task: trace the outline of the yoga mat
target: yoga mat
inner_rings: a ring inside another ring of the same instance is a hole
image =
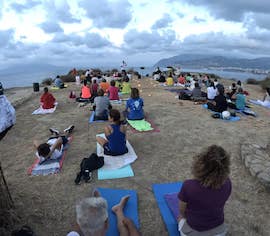
[[[55,86],[51,86],[53,87],[50,87],[50,89],[55,90],[59,90],[60,88]],[[65,83],[64,88],[67,88],[69,86],[66,84]],[[63,89],[62,87],[61,89]]]
[[[164,198],[175,219],[177,221],[179,216],[180,216],[179,204],[178,193],[179,192],[174,192],[176,193],[169,193],[164,195]]]
[[[37,157],[34,162],[28,169],[27,173],[30,175],[36,176],[37,175],[46,175],[59,173],[62,168],[67,152],[68,149],[73,138],[72,135],[69,139],[69,142],[63,148],[62,156],[58,159],[46,161],[46,163],[39,165],[39,160]]]
[[[134,175],[134,173],[132,169],[131,165],[128,165],[121,168],[112,170],[108,169],[101,169],[103,168],[98,169],[98,179],[100,180],[111,179],[124,178],[129,177],[133,177]]]
[[[98,188],[99,193],[100,192],[101,196],[105,198],[106,199],[108,204],[109,224],[109,228],[106,234],[108,236],[118,236],[119,234],[117,227],[117,220],[115,215],[111,210],[111,209],[114,205],[118,204],[121,198],[126,195],[130,195],[130,197],[124,209],[124,213],[126,217],[130,218],[134,223],[137,228],[139,228],[139,222],[137,201],[137,195],[136,191],[132,190],[115,189],[103,188]]]
[[[102,122],[106,122],[109,120],[94,120],[95,112],[93,111],[90,116],[89,119],[89,123],[100,122],[98,123]]]
[[[178,230],[178,225],[176,220],[175,219],[173,214],[167,204],[164,197],[165,194],[179,192],[181,188],[182,184],[181,182],[175,182],[175,183],[155,184],[152,185],[153,192],[159,207],[162,217],[167,229],[169,236],[179,236],[180,234]]]
[[[219,118],[224,121],[229,122],[239,121],[240,119],[240,117],[239,116],[235,116],[234,118],[234,116],[230,116],[230,119],[226,120],[228,119],[225,119]],[[216,113],[220,115],[220,118],[221,116],[222,118],[221,113],[212,111],[213,110],[208,109],[208,105],[207,104],[203,104],[202,107],[203,108],[208,110],[212,113]]]
[[[41,107],[40,107],[32,112],[33,115],[42,114],[48,114],[52,113],[56,110],[57,106],[57,102],[54,107],[55,108],[48,109],[44,109]]]

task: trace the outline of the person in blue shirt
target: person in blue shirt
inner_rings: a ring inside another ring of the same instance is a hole
[[[143,108],[144,104],[143,99],[139,97],[139,90],[136,88],[132,88],[131,91],[131,97],[127,100],[126,105],[126,109],[125,111],[127,115],[127,119],[132,120],[140,120],[144,119],[144,112]]]
[[[243,92],[243,89],[240,87],[238,90],[238,92],[235,97],[236,97],[236,103],[235,101],[236,107],[236,109],[240,110],[244,110],[245,109],[246,101],[246,97]]]
[[[111,109],[109,113],[109,120],[111,124],[105,127],[105,134],[106,138],[101,137],[97,136],[96,138],[98,143],[104,148],[104,154],[107,155],[115,156],[122,155],[128,152],[128,150],[126,144],[126,126],[121,124],[120,116],[121,118],[121,116],[119,111],[115,109]]]
[[[61,89],[62,88],[64,88],[64,84],[59,75],[58,74],[54,82],[55,86]]]

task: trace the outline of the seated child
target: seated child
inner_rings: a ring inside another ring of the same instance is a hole
[[[103,93],[107,93],[108,90],[110,85],[106,80],[107,79],[102,79],[102,82],[99,84],[100,88],[105,92]]]
[[[143,108],[144,104],[143,99],[139,97],[139,90],[136,88],[132,88],[131,91],[131,97],[127,100],[126,105],[126,107],[127,119],[132,120],[139,120],[144,119],[144,113]]]
[[[166,80],[166,85],[169,86],[173,86],[174,85],[174,81],[172,77],[172,74],[170,73]]]
[[[110,103],[109,98],[106,96],[104,96],[104,91],[101,89],[98,90],[98,95],[94,100],[93,110],[95,111],[95,115],[94,120],[108,120],[108,110],[112,108],[111,104]]]
[[[130,94],[131,92],[131,86],[129,82],[129,79],[126,75],[124,82],[122,84],[122,88],[121,92],[125,94]]]
[[[40,99],[40,102],[43,109],[49,109],[54,108],[55,104],[55,100],[56,101],[54,97],[51,93],[48,92],[48,88],[46,86],[44,89],[44,92]]]
[[[68,127],[68,128],[64,130],[64,135],[60,136],[59,135],[59,131],[55,129],[51,128],[50,127],[50,132],[56,136],[54,136],[49,138],[47,142],[45,143],[39,144],[35,139],[34,141],[34,145],[37,151],[36,154],[39,159],[39,164],[41,164],[50,159],[57,159],[61,157],[62,155],[63,150],[63,146],[68,143],[68,138],[69,136],[72,132],[74,128],[74,124]]]
[[[126,146],[126,128],[125,126],[121,124],[120,117],[120,113],[119,111],[115,109],[111,109],[109,113],[109,120],[111,124],[105,127],[105,134],[106,138],[105,139],[101,137],[97,137],[97,141],[104,149],[104,154],[107,155],[117,156],[118,155],[122,155],[128,152],[128,150]]]
[[[117,87],[115,87],[115,82],[113,79],[110,83],[110,86],[108,90],[108,95],[110,100],[119,100],[119,98],[118,91],[119,91]]]

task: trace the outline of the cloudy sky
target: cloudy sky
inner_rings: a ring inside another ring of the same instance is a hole
[[[0,68],[12,65],[27,63],[45,63],[63,66],[89,67],[96,66],[119,65],[123,59],[131,66],[150,66],[156,63],[159,59],[186,53],[208,54],[252,58],[270,55],[270,0],[227,0],[222,1],[200,0],[89,0],[0,0]]]

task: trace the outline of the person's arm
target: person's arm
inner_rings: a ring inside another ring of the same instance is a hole
[[[111,127],[109,126],[105,126],[104,131],[106,137],[110,135],[112,132]]]
[[[55,149],[61,145],[62,145],[62,138],[60,137],[56,139],[58,140],[52,145],[50,149],[51,149],[47,157],[50,157],[52,153],[53,153]]]
[[[231,97],[231,99],[236,100],[236,93],[234,93]]]

